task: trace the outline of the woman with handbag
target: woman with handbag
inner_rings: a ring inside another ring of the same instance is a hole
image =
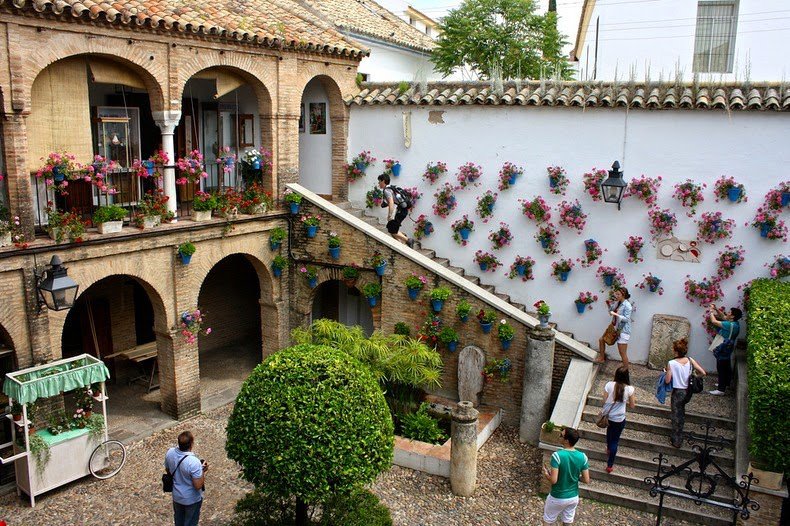
[[[672,384],[671,405],[671,415],[672,433],[670,437],[670,442],[673,447],[678,448],[682,447],[682,438],[685,419],[685,407],[690,398],[688,391],[692,370],[697,370],[702,377],[706,376],[706,371],[694,360],[688,357],[688,343],[686,338],[673,342],[674,359],[669,361],[665,370],[665,384]]]
[[[602,417],[606,417],[608,421],[606,436],[607,450],[607,463],[606,472],[611,474],[618,448],[620,438],[626,423],[626,405],[633,410],[636,404],[634,387],[630,385],[629,369],[625,366],[621,366],[615,371],[614,380],[607,383],[604,388]]]
[[[606,358],[606,346],[617,344],[618,349],[624,367],[628,368],[629,364],[627,353],[628,344],[631,334],[631,316],[633,308],[629,301],[630,295],[626,288],[621,287],[614,290],[613,294],[617,305],[609,313],[612,317],[611,322],[607,327],[605,332],[599,340],[599,355],[595,363],[603,363]],[[608,302],[611,309],[614,302]]]
[[[738,308],[731,308],[729,313],[718,309],[712,303],[709,308],[710,315],[709,322],[717,328],[718,332],[709,349],[716,356],[717,364],[718,384],[716,389],[708,392],[715,396],[724,396],[731,382],[732,374],[731,356],[735,347],[735,343],[740,331],[740,325],[739,321],[743,315],[742,311]]]

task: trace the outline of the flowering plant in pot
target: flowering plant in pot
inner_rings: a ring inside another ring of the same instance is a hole
[[[348,182],[352,183],[364,177],[365,175],[365,170],[358,167],[358,165],[352,162],[345,165],[346,174]]]
[[[180,320],[181,334],[187,344],[191,344],[195,343],[199,334],[202,332],[206,335],[211,334],[212,330],[211,328],[202,329],[205,321],[205,314],[198,308],[196,308],[191,310],[183,312]]]
[[[223,172],[226,174],[232,173],[236,160],[236,155],[232,150],[230,146],[225,146],[220,148],[216,161],[217,163],[222,165]]]
[[[11,413],[13,421],[17,422],[21,421],[23,414],[23,409],[21,404],[14,400],[11,405]]]
[[[488,362],[484,367],[482,373],[486,381],[490,381],[497,377],[498,377],[501,382],[506,383],[508,382],[512,368],[512,363],[507,357],[502,359],[494,359]]]
[[[565,170],[559,166],[548,166],[547,170],[550,188],[550,192],[556,195],[562,195],[564,196],[569,183]]]
[[[252,170],[262,170],[267,171],[271,168],[272,162],[272,153],[265,149],[261,152],[254,148],[247,148],[244,152],[241,157],[242,162]]]
[[[68,179],[73,179],[77,177],[76,173],[81,169],[81,165],[76,161],[75,155],[64,151],[59,152],[53,151],[48,154],[47,157],[41,159],[45,164],[37,170],[36,177],[40,178],[44,177],[47,186],[52,187],[54,186],[56,190],[67,187],[67,184],[64,185],[60,184]]]
[[[546,254],[555,254],[559,253],[559,244],[557,240],[559,233],[556,229],[553,224],[549,223],[548,224],[540,227],[534,238],[540,243],[542,248]]]
[[[274,277],[280,277],[283,271],[288,265],[288,261],[283,255],[278,255],[273,258],[272,262],[272,266],[273,272]]]
[[[456,312],[461,322],[466,322],[471,311],[471,304],[465,299],[461,299],[458,303],[456,307]]]
[[[636,197],[650,207],[654,205],[658,197],[658,192],[661,185],[662,177],[650,178],[643,175],[641,177],[633,179],[629,182],[625,191],[623,197]]]
[[[302,201],[302,196],[296,193],[289,189],[286,189],[283,195],[283,199],[284,203],[288,206],[292,215],[296,215],[299,211],[299,208]]]
[[[379,208],[383,202],[384,197],[383,190],[378,187],[378,185],[374,185],[374,187],[366,193],[366,208],[370,209]]]
[[[779,186],[767,192],[763,205],[767,209],[777,211],[781,210],[790,203],[790,181],[780,183]]]
[[[649,273],[643,276],[643,280],[636,286],[642,290],[646,289],[653,293],[657,292],[659,295],[663,295],[664,288],[659,285],[662,281],[659,277],[651,275],[653,273]]]
[[[191,242],[187,241],[178,245],[177,251],[178,255],[181,259],[182,263],[186,265],[190,263],[192,257],[196,251],[195,245]]]
[[[137,176],[145,178],[150,177],[154,177],[158,179],[162,177],[161,169],[165,166],[169,165],[170,159],[165,150],[159,149],[145,161],[134,160],[133,165]]]
[[[218,202],[215,195],[201,191],[196,191],[193,203],[193,208],[192,221],[204,221],[210,219],[213,211],[217,208]]]
[[[744,189],[744,185],[737,183],[733,176],[722,175],[714,184],[714,193],[716,202],[727,199],[731,202],[736,203],[747,202],[748,200]]]
[[[441,342],[444,343],[447,348],[449,352],[455,352],[459,339],[457,331],[451,327],[446,326],[441,329],[438,337]]]
[[[479,216],[480,216],[484,223],[487,223],[490,218],[493,214],[493,209],[496,203],[498,194],[488,190],[481,196],[477,198],[477,202],[476,209]]]
[[[588,291],[583,291],[585,292],[580,292],[577,298],[574,303],[575,303],[578,313],[582,315],[587,308],[592,309],[592,304],[598,300],[598,296]]]
[[[430,298],[432,307],[435,312],[440,312],[442,309],[445,301],[453,294],[450,288],[440,286],[435,288],[430,291]]]
[[[332,231],[328,233],[328,247],[330,256],[334,259],[338,259],[340,254],[340,250],[342,243],[340,236],[336,232]]]
[[[706,212],[701,214],[700,218],[697,222],[698,226],[698,238],[711,244],[718,240],[730,238],[732,235],[732,231],[736,221],[729,219],[723,219],[721,212]]]
[[[567,280],[569,274],[574,266],[573,259],[561,259],[552,263],[552,274],[557,280],[562,282]]]
[[[269,238],[269,242],[271,250],[275,250],[279,249],[282,243],[287,236],[287,231],[282,227],[274,227],[270,232]]]
[[[222,192],[217,194],[217,206],[216,211],[218,216],[225,218],[229,223],[229,221],[237,218],[243,200],[241,194],[233,188],[227,188]]]
[[[604,251],[596,240],[591,238],[584,241],[585,251],[584,259],[581,260],[581,265],[586,268],[590,267],[601,258]]]
[[[454,222],[451,226],[453,233],[453,239],[459,244],[463,246],[467,246],[469,234],[474,231],[475,222],[468,218],[468,215],[464,214],[462,218]]]
[[[78,214],[74,212],[61,212],[56,209],[51,204],[45,210],[48,218],[47,231],[51,239],[60,244],[65,238],[70,242],[82,242],[85,231],[85,224]]]
[[[188,183],[195,183],[209,176],[203,169],[203,155],[199,150],[195,149],[188,153],[185,157],[177,159],[176,165],[179,175],[176,180],[176,184],[181,185],[185,185]]]
[[[432,222],[428,218],[425,214],[421,214],[415,222],[414,232],[413,237],[418,240],[422,239],[423,237],[427,237],[434,232],[434,227]]]
[[[583,212],[578,199],[573,202],[562,201],[558,206],[559,214],[559,222],[560,224],[569,228],[577,230],[578,234],[582,232],[586,224],[587,215]]]
[[[507,224],[503,222],[500,222],[500,229],[493,231],[491,231],[488,237],[492,244],[492,249],[497,250],[510,245],[513,239],[513,236]]]
[[[482,271],[494,272],[501,264],[497,258],[491,253],[480,250],[478,250],[475,254],[474,260],[479,266]]]
[[[551,217],[550,207],[542,197],[538,196],[533,199],[534,200],[529,201],[521,199],[517,200],[522,204],[522,213],[528,218],[534,221],[538,224],[549,221]]]
[[[687,300],[692,303],[696,302],[703,307],[719,301],[723,295],[718,279],[714,278],[704,278],[698,281],[692,279],[687,274],[687,278],[684,284],[685,295]]]
[[[700,185],[687,178],[685,182],[674,185],[675,190],[672,196],[679,201],[682,206],[689,209],[686,214],[688,217],[692,217],[696,212],[696,207],[704,201],[703,190],[707,185],[704,183]]]
[[[310,288],[315,288],[317,285],[317,279],[318,271],[317,267],[311,265],[308,265],[300,267],[299,271],[308,281]]]
[[[372,156],[370,151],[362,151],[353,158],[351,162],[356,166],[356,168],[364,172],[376,159]]]
[[[413,274],[406,278],[404,283],[407,289],[410,299],[416,300],[417,296],[419,292],[427,283],[427,278],[424,276],[411,273]]]
[[[602,279],[605,286],[612,287],[620,286],[625,284],[624,276],[620,270],[616,267],[600,265],[596,272],[596,276]]]
[[[778,279],[790,276],[790,257],[783,255],[776,255],[774,261],[770,265],[767,263],[763,266],[769,268],[770,276],[775,279]]]
[[[7,210],[0,205],[0,247],[9,246],[12,242],[19,248],[23,248],[18,245],[24,244],[24,237],[19,231],[21,228],[21,219],[17,216],[9,217],[7,214]],[[21,238],[21,243],[19,242]]]
[[[741,246],[735,246],[727,245],[719,254],[717,258],[717,278],[719,281],[727,279],[733,275],[736,268],[743,264],[745,256],[745,249]]]
[[[384,173],[388,173],[395,177],[399,177],[401,170],[401,165],[399,161],[395,159],[385,159],[383,160],[385,167]]]
[[[378,250],[374,251],[369,260],[369,264],[374,268],[376,272],[379,276],[383,276],[387,261],[384,257]]]
[[[93,224],[97,227],[99,234],[113,233],[120,232],[122,228],[124,219],[127,215],[127,210],[120,206],[112,204],[111,205],[101,206],[97,208],[93,215]]]
[[[583,174],[584,191],[591,197],[593,201],[602,201],[603,198],[601,188],[601,184],[606,178],[608,174],[608,170],[593,168],[591,171]]]
[[[436,201],[432,207],[434,214],[442,218],[447,218],[452,211],[457,207],[457,201],[454,192],[455,188],[446,182],[434,195]]]
[[[75,390],[75,403],[76,407],[82,409],[86,413],[86,417],[89,417],[94,405],[94,400],[93,391],[89,385],[84,387],[81,387]]]
[[[370,306],[372,307],[376,306],[378,299],[381,295],[382,291],[382,288],[380,284],[372,282],[368,282],[363,285],[361,291],[363,295],[367,298]]]
[[[638,263],[644,261],[644,259],[641,255],[641,251],[644,245],[643,237],[639,236],[629,236],[628,240],[624,244],[628,254],[628,262],[633,263]]]
[[[305,226],[306,232],[308,238],[314,238],[320,225],[321,220],[321,216],[316,214],[303,214],[300,219],[300,222]]]
[[[476,186],[480,184],[476,181],[482,176],[482,169],[479,165],[469,162],[460,166],[457,173],[457,179],[461,188],[464,189],[471,185]]]
[[[674,229],[677,225],[677,219],[675,214],[668,209],[660,209],[657,207],[653,207],[648,210],[648,216],[651,227],[650,231],[652,236],[657,239],[664,237],[671,237]]]
[[[781,239],[787,242],[787,228],[783,220],[779,219],[778,213],[774,211],[760,207],[756,215],[751,224],[753,226],[760,229],[760,236],[767,239]]]
[[[523,174],[524,169],[509,162],[505,162],[499,173],[499,182],[498,189],[501,191],[508,189],[515,184],[517,177]]]
[[[419,330],[417,336],[418,340],[435,347],[439,340],[440,329],[441,323],[439,317],[430,311],[427,315],[425,320]]]
[[[403,187],[402,189],[405,193],[409,195],[413,208],[422,197],[423,193],[419,191],[417,187]]]
[[[490,332],[493,323],[496,319],[496,313],[492,310],[488,310],[480,309],[476,316],[481,326],[481,328],[484,334],[488,334]]]
[[[510,344],[515,335],[515,332],[513,328],[506,319],[501,319],[497,327],[497,336],[501,343],[503,350],[507,350],[510,346]]]
[[[517,255],[509,271],[508,276],[511,280],[519,276],[524,282],[534,279],[533,272],[533,268],[535,264],[535,260],[528,256],[524,257]]]
[[[343,280],[347,287],[351,288],[355,286],[358,279],[360,275],[360,271],[356,265],[352,264],[351,266],[347,266],[343,267],[341,273]]]
[[[159,225],[163,221],[167,222],[173,219],[174,213],[168,210],[167,204],[169,200],[169,196],[165,195],[164,190],[160,188],[156,188],[155,190],[146,192],[146,193],[138,204],[138,212],[134,217],[136,225],[140,228],[152,228]]]
[[[434,163],[428,163],[422,177],[431,184],[434,184],[438,180],[440,176],[447,173],[447,165],[442,162],[438,162]]]
[[[536,309],[536,313],[539,319],[541,328],[548,328],[548,321],[551,315],[550,306],[543,300],[538,300],[532,305]]]
[[[264,187],[257,181],[247,185],[241,194],[241,202],[240,204],[242,212],[246,214],[262,214],[269,210],[273,207],[273,199],[271,193],[264,189]]]

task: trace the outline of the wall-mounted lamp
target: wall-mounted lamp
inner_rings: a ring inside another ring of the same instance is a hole
[[[54,255],[50,262],[50,267],[44,273],[42,277],[36,276],[37,286],[37,290],[39,297],[39,305],[44,305],[51,310],[58,311],[67,309],[72,307],[76,298],[79,286],[76,282],[67,275],[67,269],[62,266],[62,262],[59,256]]]
[[[627,184],[623,178],[623,173],[620,169],[620,165],[618,161],[615,161],[612,166],[607,179],[601,183],[601,188],[603,195],[604,201],[608,203],[616,203],[619,211],[624,191]]]

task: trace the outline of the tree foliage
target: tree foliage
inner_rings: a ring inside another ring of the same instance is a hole
[[[465,0],[460,7],[449,12],[440,24],[441,34],[431,56],[437,71],[448,77],[456,68],[467,65],[476,71],[482,78],[493,79],[501,75],[502,79],[529,78],[534,79],[558,75],[562,78],[570,78],[570,67],[567,60],[561,53],[562,47],[567,43],[557,29],[557,16],[554,11],[543,15],[537,14],[534,0]]]

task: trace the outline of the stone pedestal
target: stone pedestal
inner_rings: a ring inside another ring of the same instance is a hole
[[[481,348],[473,346],[467,346],[459,353],[458,368],[458,391],[459,399],[463,401],[469,401],[476,407],[480,401],[480,396],[484,387],[484,380],[482,373],[485,363],[485,355]]]
[[[471,496],[474,492],[476,484],[477,460],[477,430],[478,412],[469,401],[460,401],[452,412],[450,470],[451,491],[456,495],[466,497]]]
[[[535,445],[539,443],[541,425],[547,420],[549,415],[555,341],[553,328],[535,328],[528,333],[525,361],[525,367],[520,420],[519,435],[520,441]]]
[[[683,317],[663,314],[655,314],[653,318],[648,362],[648,366],[653,369],[661,369],[666,366],[667,362],[674,358],[672,347],[673,342],[684,338],[688,338],[690,333],[690,323],[688,319]]]

